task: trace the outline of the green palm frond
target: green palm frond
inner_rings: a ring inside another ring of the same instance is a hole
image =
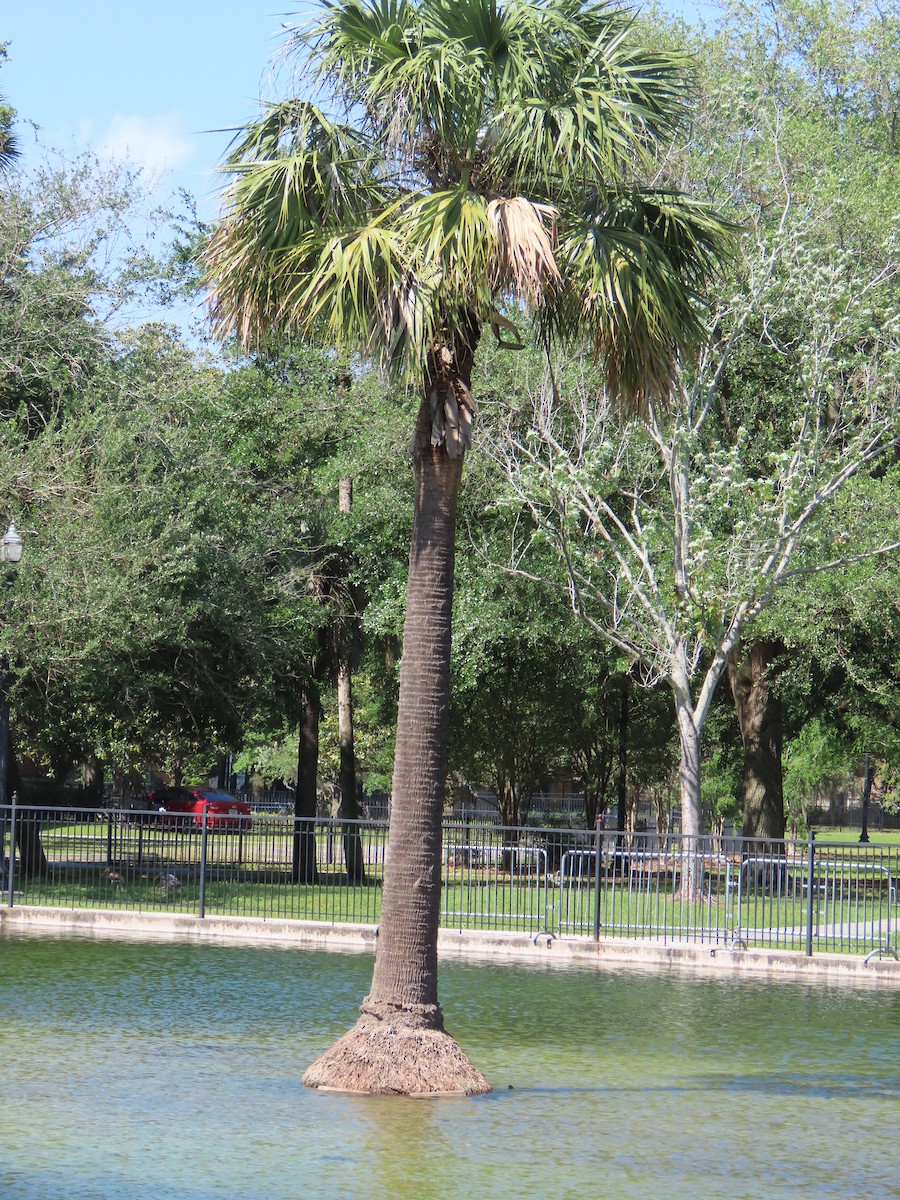
[[[20,153],[17,141],[12,131],[12,126],[15,113],[14,109],[6,103],[0,94],[0,170],[9,168]]]
[[[419,364],[423,347],[434,335],[432,320],[434,306],[429,297],[429,281],[424,277],[401,234],[381,219],[338,236],[312,235],[294,249],[286,253],[280,267],[285,274],[280,324],[306,336],[318,336],[332,344],[361,343],[365,349],[380,352],[391,364]]]
[[[397,206],[396,215],[398,231],[413,251],[421,268],[430,274],[436,271],[440,273],[448,296],[456,292],[469,293],[473,280],[483,279],[488,273],[492,254],[491,235],[485,198],[460,185],[443,191],[419,194]]]
[[[234,177],[226,199],[233,209],[256,213],[268,224],[274,223],[282,240],[297,237],[314,224],[342,225],[384,205],[386,196],[377,176],[378,160],[361,134],[353,128],[329,120],[317,106],[299,99],[265,106],[262,118],[239,132],[221,170]]]
[[[596,197],[593,204],[567,228],[559,254],[564,259],[567,290],[549,320],[564,337],[576,330],[591,330],[596,354],[605,363],[609,390],[626,408],[639,410],[651,396],[665,395],[678,357],[688,355],[704,336],[699,295],[730,246],[735,231],[702,204],[669,191],[628,192]]]
[[[440,3],[418,4],[395,0],[326,0],[324,19],[310,30],[305,39],[318,62],[321,76],[330,82],[349,110],[357,108],[366,113],[371,126],[396,146],[416,142],[423,113],[429,113],[436,135],[466,142],[468,132],[476,127],[483,102],[478,65],[466,44],[446,30],[448,14]],[[470,0],[461,0],[461,8]]]
[[[507,99],[505,87],[499,94],[491,150],[492,170],[519,188],[526,180],[554,195],[568,180],[578,186],[627,177],[641,160],[646,161],[658,139],[669,136],[684,115],[686,97],[684,63],[678,56],[663,57],[637,53],[628,43],[629,27],[611,17],[595,42],[573,46],[572,56],[553,65],[530,94],[514,87]]]
[[[316,106],[301,100],[266,106],[259,121],[239,131],[222,169],[232,177],[225,195],[225,213],[205,252],[206,275],[216,280],[214,319],[220,335],[235,332],[245,344],[263,341],[267,330],[283,321],[283,298],[288,260],[295,271],[299,250],[311,235],[363,225],[386,206],[387,194],[376,172],[378,165],[362,136],[352,128],[330,121]]]

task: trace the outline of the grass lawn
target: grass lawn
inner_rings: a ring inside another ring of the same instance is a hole
[[[837,843],[859,845],[859,826],[853,827],[823,827],[814,829],[816,844],[830,844]],[[878,831],[869,830],[869,844],[876,846],[884,846],[900,848],[900,830]]]

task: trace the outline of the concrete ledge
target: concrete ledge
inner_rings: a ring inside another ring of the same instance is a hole
[[[439,936],[440,957],[483,958],[530,962],[551,968],[575,965],[604,970],[634,969],[687,971],[712,977],[766,977],[900,988],[900,962],[888,957],[873,959],[866,965],[863,955],[817,954],[811,957],[788,950],[746,950],[692,943],[666,945],[655,942],[619,939],[560,938],[544,933],[533,936],[522,933],[442,930]],[[23,906],[0,909],[0,933],[56,936],[72,933],[84,936],[201,941],[283,946],[334,951],[374,952],[378,929],[371,925],[330,924],[308,921],[214,916],[205,918],[184,914],[106,910],[71,910]]]
[[[315,922],[219,916],[202,918],[187,914],[87,909],[68,910],[43,907],[16,906],[11,909],[0,907],[0,933],[23,932],[52,935],[71,933],[113,937],[208,941],[226,940],[257,944],[287,944],[305,948],[367,950],[374,951],[377,935],[376,927],[359,925],[333,925]]]

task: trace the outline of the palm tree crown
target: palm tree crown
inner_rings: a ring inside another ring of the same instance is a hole
[[[290,48],[301,58],[311,98],[269,104],[255,123],[239,132],[223,169],[231,175],[224,217],[208,249],[207,268],[215,283],[214,309],[221,332],[235,332],[247,345],[286,333],[358,345],[397,368],[420,376],[433,349],[491,325],[499,336],[511,326],[503,314],[524,303],[535,308],[547,329],[563,335],[589,330],[613,392],[632,402],[666,389],[675,354],[695,342],[700,330],[694,301],[729,236],[726,226],[706,207],[668,189],[643,186],[656,156],[685,116],[687,71],[683,57],[645,52],[635,43],[632,16],[598,0],[323,0],[321,20],[294,33]]]

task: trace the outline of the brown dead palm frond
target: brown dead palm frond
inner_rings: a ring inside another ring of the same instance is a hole
[[[501,289],[511,285],[519,294],[538,305],[559,285],[561,277],[555,254],[556,242],[557,211],[553,206],[537,203],[521,196],[491,200],[487,207],[488,222],[496,242],[496,254],[494,262],[494,286]]]

